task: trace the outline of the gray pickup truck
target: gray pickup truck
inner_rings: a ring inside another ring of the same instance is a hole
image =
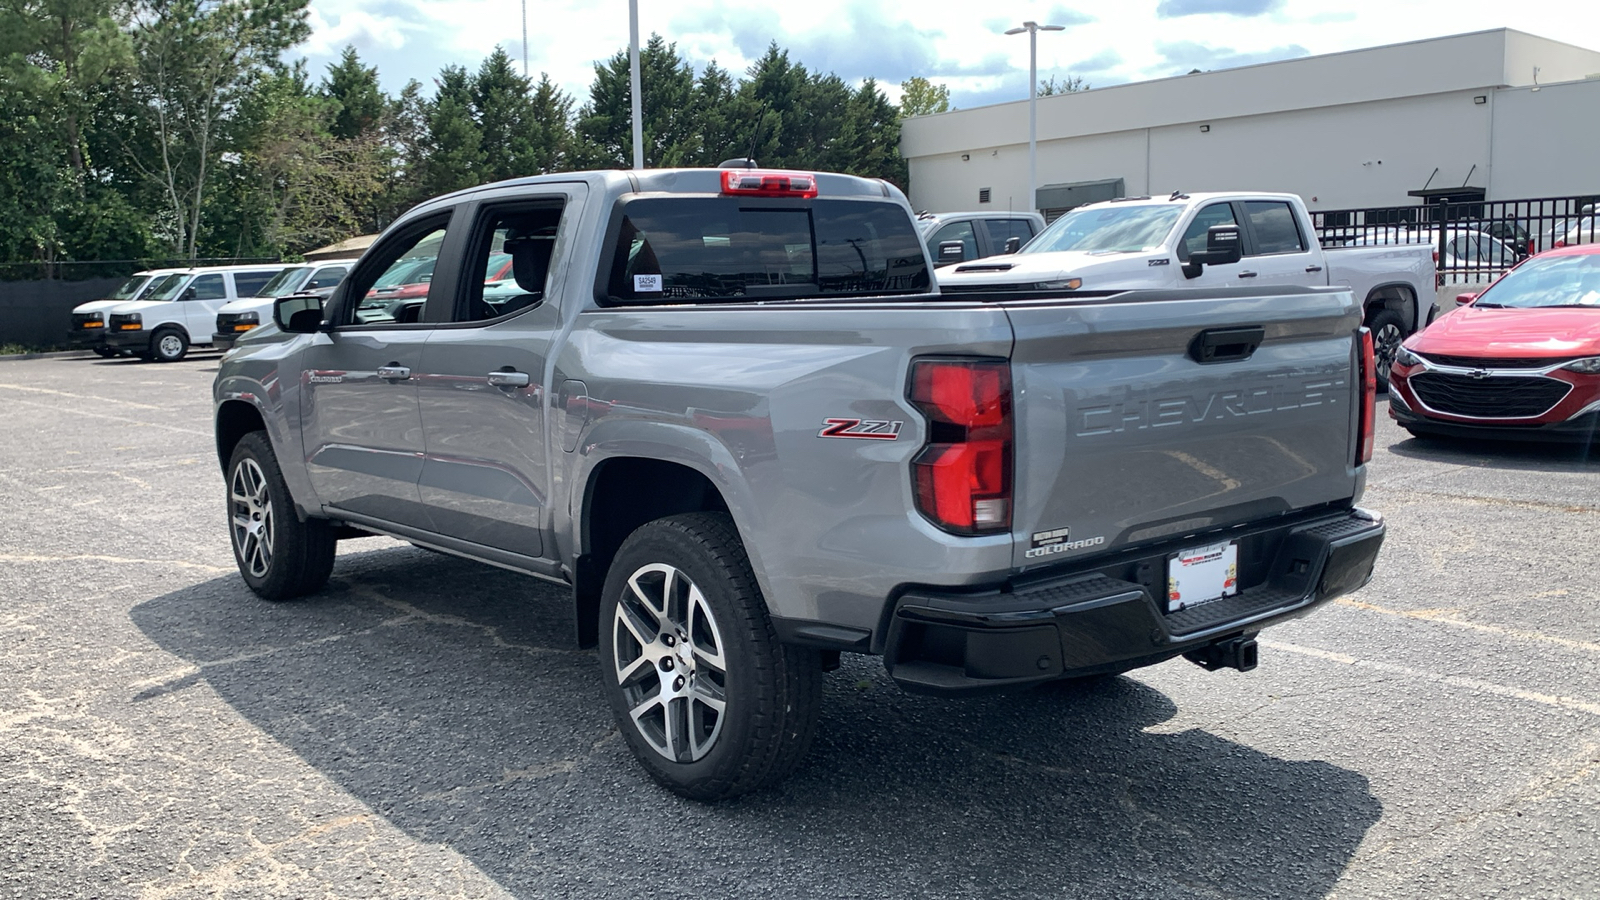
[[[571,589],[581,641],[597,645],[605,688],[624,736],[650,775],[675,792],[705,801],[736,795],[781,778],[803,757],[818,717],[821,677],[845,651],[880,655],[892,679],[910,691],[957,694],[1121,672],[1184,655],[1208,668],[1254,668],[1257,632],[1367,583],[1385,531],[1380,517],[1357,507],[1373,443],[1374,371],[1360,305],[1348,290],[1288,286],[1199,290],[937,294],[907,200],[889,183],[842,175],[732,169],[570,173],[493,184],[425,202],[390,226],[325,304],[283,297],[272,313],[284,336],[239,342],[215,378],[215,432],[238,568],[253,591],[275,601],[318,590],[329,578],[338,539],[377,533],[536,576]],[[425,298],[373,313],[361,300],[394,267],[432,265]],[[485,290],[483,275],[495,254],[510,256],[516,290]],[[1238,233],[1221,227],[1195,264],[1237,256]]]

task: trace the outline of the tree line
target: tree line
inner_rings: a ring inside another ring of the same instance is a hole
[[[570,97],[546,76],[526,78],[499,47],[475,69],[452,65],[439,72],[430,91],[414,79],[392,97],[352,47],[318,76],[286,56],[309,36],[306,0],[0,0],[0,263],[35,263],[44,268],[78,260],[287,256],[382,227],[416,202],[444,192],[504,178],[570,170],[632,165],[630,63],[625,49],[596,64],[587,99]],[[907,185],[907,166],[898,151],[901,109],[890,103],[873,79],[855,87],[833,74],[809,70],[775,43],[740,77],[712,63],[697,69],[655,34],[641,50],[644,150],[648,166],[707,166],[748,153],[763,165],[849,172]],[[947,95],[918,78],[911,93],[920,113],[947,106]]]

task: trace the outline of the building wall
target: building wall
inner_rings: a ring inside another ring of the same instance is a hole
[[[1490,199],[1511,199],[1600,194],[1600,79],[1545,86],[1536,92],[1524,87],[1497,91],[1493,100],[1494,123],[1492,136],[1493,178]]]
[[[1486,188],[1491,199],[1584,192],[1600,173],[1580,149],[1598,148],[1600,81],[1549,84],[1560,78],[1583,78],[1600,67],[1600,53],[1505,29],[1041,98],[1038,103],[1038,185],[1124,178],[1128,194],[1241,189],[1297,192],[1315,209],[1410,204],[1410,190],[1467,184]],[[976,208],[979,188],[992,189],[992,208],[1027,209],[1027,103],[1020,102],[917,118],[904,122],[902,149],[909,162],[913,206],[935,212]],[[1541,91],[1528,90],[1535,63],[1540,67]],[[1564,144],[1568,165],[1552,165]]]

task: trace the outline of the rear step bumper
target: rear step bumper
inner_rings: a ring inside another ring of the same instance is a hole
[[[890,623],[884,655],[889,674],[904,688],[917,693],[962,694],[1021,687],[1055,679],[1125,671],[1185,654],[1208,667],[1254,668],[1254,633],[1276,622],[1302,615],[1316,606],[1362,587],[1369,579],[1386,531],[1380,516],[1360,509],[1287,528],[1267,581],[1227,598],[1165,614],[1144,585],[1091,572],[1016,590],[997,589],[979,594],[914,590],[898,599]]]

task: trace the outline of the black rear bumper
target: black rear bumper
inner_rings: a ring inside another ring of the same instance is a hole
[[[1260,581],[1233,596],[1167,614],[1152,596],[1150,584],[1112,577],[1101,571],[1076,574],[1020,588],[1001,587],[977,594],[915,590],[899,597],[890,619],[884,656],[889,674],[905,689],[921,693],[959,694],[1018,687],[1061,678],[1125,671],[1254,633],[1363,586],[1369,579],[1386,530],[1380,516],[1359,509],[1275,530],[1266,528],[1251,535],[1276,547]]]

